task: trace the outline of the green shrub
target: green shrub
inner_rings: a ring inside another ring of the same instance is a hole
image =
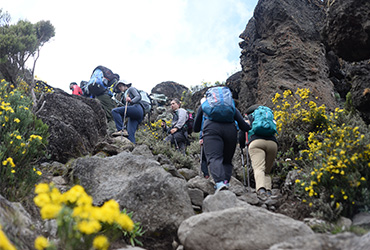
[[[0,84],[0,135],[1,139],[0,146],[0,161],[1,165],[0,172],[0,189],[2,194],[9,200],[17,200],[17,198],[21,198],[29,193],[36,183],[41,172],[36,170],[34,167],[39,159],[45,155],[44,150],[46,149],[48,133],[48,126],[46,125],[31,112],[32,103],[29,97],[25,95],[23,91],[15,88],[12,84],[8,83],[3,79]]]
[[[289,91],[285,91],[283,96],[277,94],[273,99],[275,116],[279,133],[278,138],[280,146],[279,155],[284,158],[277,161],[283,166],[282,170],[286,172],[292,170],[286,167],[287,165],[282,163],[288,156],[293,162],[288,166],[301,169],[300,178],[296,180],[296,187],[297,195],[301,196],[303,202],[308,202],[317,217],[332,221],[337,219],[340,215],[351,217],[357,210],[368,210],[370,203],[369,193],[370,163],[370,136],[367,127],[353,111],[349,112],[338,108],[333,112],[328,113],[324,105],[317,107],[316,102],[310,101],[310,93],[308,89],[298,89],[294,95]]]

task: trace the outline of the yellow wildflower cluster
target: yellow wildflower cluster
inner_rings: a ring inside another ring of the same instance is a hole
[[[130,217],[125,213],[120,212],[119,205],[116,201],[112,200],[107,201],[100,207],[92,206],[93,200],[91,196],[87,195],[83,187],[79,185],[76,185],[69,190],[62,194],[51,182],[51,184],[41,183],[36,186],[35,191],[37,195],[34,199],[35,204],[41,209],[40,212],[43,219],[57,219],[60,224],[68,224],[71,222],[65,222],[66,217],[72,218],[74,226],[69,229],[77,231],[69,234],[78,237],[78,235],[96,235],[102,230],[104,225],[118,226],[127,232],[131,232],[134,228],[134,224]],[[107,249],[109,245],[108,240],[103,236],[97,236],[94,241],[95,248],[100,249]]]
[[[160,139],[160,138],[162,134],[162,120],[158,120],[158,121],[149,124],[145,124],[145,128],[143,130],[149,137],[154,139],[156,140]],[[171,121],[166,121],[166,126],[169,127],[171,126]]]
[[[53,93],[54,91],[54,89],[50,87],[46,84],[47,83],[39,80],[38,80],[35,85],[34,89],[36,93],[42,93],[40,92],[49,93]]]
[[[318,120],[323,120],[327,119],[325,112],[325,105],[321,105],[320,107],[317,107],[316,103],[308,100],[310,93],[310,89],[302,89],[298,88],[294,95],[291,90],[287,90],[283,92],[283,96],[277,92],[272,100],[275,106],[274,111],[274,117],[277,123],[277,129],[278,133],[282,132],[282,129],[286,127],[286,125],[295,121],[298,123],[304,122],[305,123],[312,123]],[[319,127],[321,124],[316,122]]]

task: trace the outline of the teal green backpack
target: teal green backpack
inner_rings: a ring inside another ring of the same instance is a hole
[[[277,132],[276,125],[276,121],[275,123],[273,112],[269,107],[263,106],[259,106],[252,114],[254,119],[252,123],[252,128],[248,133],[249,137],[253,135],[253,134],[261,136],[271,136],[276,134]]]

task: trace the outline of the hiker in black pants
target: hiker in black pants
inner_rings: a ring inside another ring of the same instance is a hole
[[[181,108],[181,102],[176,98],[171,101],[171,109],[174,111],[173,116],[172,125],[168,132],[169,134],[164,140],[168,142],[171,142],[171,145],[175,145],[180,151],[184,153],[187,141],[187,133],[183,128],[186,122],[187,118],[187,112],[185,109]]]
[[[237,128],[235,122],[236,121],[240,129],[244,131],[249,131],[250,127],[244,120],[240,113],[236,108],[233,122],[217,122],[205,119],[203,123],[203,145],[206,158],[209,164],[209,169],[217,187],[216,191],[228,188],[233,169],[232,160],[236,148],[237,140]],[[203,113],[202,106],[200,106],[197,113],[194,123],[194,132],[200,132],[202,125]]]

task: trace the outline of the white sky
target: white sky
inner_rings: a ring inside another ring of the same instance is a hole
[[[58,1],[54,0],[3,0],[0,7],[11,15],[13,24],[20,19],[26,19],[33,23],[43,20],[49,20],[55,28],[56,34],[54,38],[41,49],[40,57],[37,62],[35,73],[39,79],[46,81],[50,86],[61,88],[69,93],[69,82],[88,81],[95,67],[101,65],[108,67],[126,81],[132,82],[134,87],[150,92],[155,85],[165,81],[174,81],[188,87],[198,85],[203,81],[209,82],[224,81],[232,74],[240,70],[240,49],[238,44],[241,40],[239,37],[252,15],[258,0],[98,0],[73,0]]]

